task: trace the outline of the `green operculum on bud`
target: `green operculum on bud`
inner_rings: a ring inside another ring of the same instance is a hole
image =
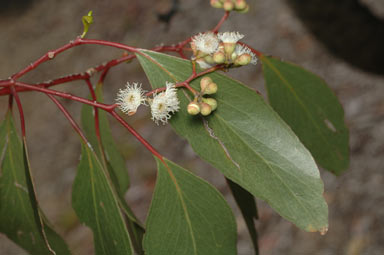
[[[247,6],[247,4],[245,0],[235,0],[235,7],[236,11],[240,11],[244,10]]]
[[[237,57],[234,62],[235,65],[246,65],[250,63],[252,59],[251,55],[247,53],[243,53],[243,54]]]
[[[190,115],[196,115],[200,113],[200,107],[198,103],[194,102],[190,102],[187,107],[187,110]]]
[[[223,5],[220,0],[211,0],[210,3],[212,7],[217,8],[222,8],[223,6]]]
[[[221,64],[225,62],[225,56],[224,52],[220,51],[216,52],[213,55],[213,59],[214,63],[219,64]]]
[[[205,103],[210,105],[212,110],[213,111],[217,109],[217,101],[213,98],[202,98],[202,101]]]
[[[205,77],[203,77],[200,81],[201,92],[202,91],[203,91],[207,88],[209,84],[213,82],[211,78],[207,76]]]
[[[200,111],[203,116],[208,116],[212,111],[212,107],[208,104],[203,102],[201,103],[200,104]]]
[[[212,56],[211,55],[207,55],[204,57],[204,61],[209,64],[215,64],[215,62]]]
[[[217,84],[212,82],[213,83],[209,83],[206,88],[202,91],[204,93],[202,94],[208,95],[215,94],[217,92],[218,88]]]
[[[247,4],[245,8],[241,10],[237,11],[240,13],[247,13],[249,10],[249,5]]]
[[[203,59],[206,55],[207,57],[207,53],[205,53],[201,51],[198,50],[196,53],[195,57],[198,59]]]
[[[236,57],[237,59],[238,54],[236,52],[236,51],[232,53],[231,58],[232,61],[235,61]]]
[[[223,4],[223,9],[226,11],[231,11],[233,10],[235,6],[232,0],[225,0]]]
[[[224,46],[224,50],[227,56],[231,56],[235,49],[236,45],[236,43],[228,42],[223,44]]]

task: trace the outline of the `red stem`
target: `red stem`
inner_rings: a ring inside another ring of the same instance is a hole
[[[73,128],[83,141],[86,144],[88,144],[88,142],[85,136],[79,127],[70,114],[65,108],[54,96],[50,94],[46,94],[58,107],[63,113],[70,123]]]
[[[230,12],[228,11],[226,11],[224,15],[223,15],[221,19],[216,26],[212,31],[213,33],[217,33],[220,28],[222,25],[226,20],[229,16]]]
[[[71,41],[71,42],[55,50],[51,51],[49,51],[33,63],[28,66],[22,70],[15,74],[10,77],[14,80],[15,80],[19,78],[30,71],[34,69],[41,64],[47,61],[52,59],[58,54],[79,44],[77,42],[79,38],[78,37],[75,41]]]
[[[25,126],[25,121],[24,114],[21,102],[19,97],[16,91],[14,86],[11,86],[11,91],[12,95],[14,98],[16,102],[19,113],[21,128],[22,136],[24,139],[26,135]]]
[[[175,87],[184,87],[191,91],[191,92],[195,94],[198,92],[190,86],[189,83],[195,79],[209,73],[219,70],[224,66],[222,65],[217,65],[215,66],[210,68],[203,71],[199,73],[192,73],[190,77],[184,81],[175,84]],[[148,92],[144,95],[147,96],[147,97],[155,93],[158,93],[163,91],[166,90],[166,87],[161,87]]]
[[[121,117],[114,111],[111,111],[110,114],[114,117],[134,136],[146,147],[149,151],[163,162],[164,162],[163,156],[154,148],[153,148],[151,144],[144,139],[137,131],[133,128]]]
[[[99,115],[98,108],[94,106],[94,110],[95,132],[98,140],[101,142],[100,130]],[[94,89],[92,85],[92,84],[89,79],[86,79],[86,82],[90,92],[92,98],[95,103],[97,101],[97,97]]]
[[[75,96],[71,94],[58,91],[39,87],[34,86],[26,83],[20,82],[15,82],[15,85],[20,87],[27,88],[30,90],[37,91],[44,93],[49,94],[76,101],[93,106],[94,106],[109,112],[114,111],[112,110],[118,106],[115,104],[109,105],[92,101],[89,100],[84,98]]]
[[[8,104],[8,108],[11,112],[12,111],[13,103],[13,96],[11,95],[9,95]]]

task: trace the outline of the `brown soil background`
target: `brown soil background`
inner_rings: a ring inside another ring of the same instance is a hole
[[[276,214],[263,202],[258,200],[260,219],[256,224],[260,237],[260,247],[262,255],[295,254],[331,255],[336,254],[359,255],[379,255],[384,253],[384,76],[365,72],[333,56],[307,29],[302,20],[298,19],[285,0],[250,1],[251,11],[246,15],[233,14],[221,31],[239,31],[246,35],[244,41],[259,50],[299,64],[324,78],[336,93],[344,107],[346,115],[346,122],[350,129],[351,166],[342,176],[336,177],[326,171],[320,170],[325,186],[325,196],[329,205],[329,231],[325,236],[300,230]],[[5,2],[0,4],[0,54],[1,58],[0,78],[8,77],[38,58],[50,49],[54,49],[68,42],[82,32],[81,17],[93,9],[95,21],[88,34],[88,38],[111,40],[145,48],[178,42],[192,35],[212,28],[221,17],[222,12],[209,7],[208,0],[180,1],[180,9],[168,27],[157,20],[157,13],[167,11],[171,2],[165,0],[65,1],[36,0],[31,3],[25,0],[18,8],[6,8]],[[35,93],[23,93],[22,98],[26,119],[27,133],[32,169],[41,206],[59,233],[67,240],[74,254],[93,254],[92,233],[78,222],[70,205],[70,194],[80,150],[78,139],[68,123],[46,96]],[[224,194],[235,212],[238,225],[239,238],[238,245],[239,254],[253,254],[245,225],[220,173],[197,158],[187,143],[175,135],[169,126],[157,126],[150,121],[147,109],[142,109],[128,121],[148,140],[166,156],[198,174],[212,183]],[[148,152],[122,128],[113,123],[114,134],[127,161],[127,167],[131,177],[131,187],[127,194],[127,200],[141,220],[145,220],[156,178],[155,164]],[[98,46],[82,46],[64,53],[51,62],[43,65],[23,78],[24,81],[33,82],[48,80],[67,74],[85,71],[90,67],[121,55],[121,51]],[[106,102],[112,102],[118,90],[128,81],[140,81],[148,87],[148,83],[139,65],[135,62],[115,67],[107,77],[105,84]],[[229,75],[237,78],[264,93],[261,65],[231,71]],[[27,254],[0,233],[0,255],[22,255]],[[74,82],[56,89],[87,97],[87,88],[84,82]],[[384,18],[384,4],[379,1],[363,1],[378,18]],[[62,100],[78,121],[81,106],[76,103]],[[4,96],[0,101],[0,109],[6,109],[7,101]],[[365,38],[372,41],[378,38]]]

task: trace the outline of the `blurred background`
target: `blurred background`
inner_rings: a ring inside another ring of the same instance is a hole
[[[257,199],[260,219],[256,224],[260,236],[259,243],[262,255],[277,255],[282,254],[303,255],[307,254],[324,255],[344,254],[351,255],[384,255],[384,24],[384,1],[376,0],[268,0],[248,0],[251,7],[248,14],[232,13],[221,31],[239,31],[247,36],[242,40],[261,51],[301,65],[324,78],[339,98],[345,110],[347,124],[350,129],[350,141],[351,159],[350,168],[338,178],[321,169],[321,174],[325,184],[325,196],[329,206],[329,231],[325,236],[315,233],[306,233],[280,217],[263,202]],[[86,37],[120,42],[144,48],[150,48],[156,45],[177,43],[190,36],[213,28],[222,15],[222,11],[210,7],[208,0],[181,1],[163,0],[116,0],[112,1],[92,0],[75,1],[43,0],[1,0],[0,5],[0,78],[4,79],[23,68],[51,49],[60,47],[82,33],[81,17],[93,9],[95,21]],[[23,93],[21,96],[26,117],[27,134],[32,170],[41,207],[58,232],[65,238],[76,255],[93,254],[92,233],[79,223],[70,205],[72,183],[74,179],[79,158],[80,146],[77,136],[63,116],[46,96],[35,93]],[[224,194],[235,212],[239,233],[238,250],[241,255],[252,254],[252,248],[245,225],[220,172],[198,159],[186,141],[176,136],[170,126],[157,126],[151,121],[148,110],[142,107],[129,121],[141,134],[166,156],[211,182]],[[156,168],[151,154],[124,129],[112,121],[112,126],[120,148],[124,155],[131,178],[131,186],[126,198],[141,220],[145,221],[156,179]],[[105,61],[121,56],[121,51],[99,46],[81,46],[64,53],[25,76],[22,80],[30,83],[48,80],[72,73],[82,72]],[[107,102],[113,102],[117,92],[128,81],[142,82],[145,88],[150,87],[137,61],[113,68],[105,80],[105,97]],[[261,64],[230,71],[228,75],[237,78],[265,95]],[[0,233],[0,255],[22,255],[27,254]],[[81,96],[87,97],[87,88],[84,82],[74,82],[54,88]],[[78,121],[81,105],[74,102],[61,100]],[[177,11],[170,19],[166,14],[171,9],[174,2],[178,2]],[[3,113],[7,106],[7,99],[0,96],[0,108]]]

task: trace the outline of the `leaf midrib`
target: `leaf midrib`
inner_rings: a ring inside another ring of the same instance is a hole
[[[197,251],[196,242],[193,230],[192,225],[188,211],[182,193],[182,191],[177,181],[177,180],[169,166],[166,163],[164,166],[167,170],[167,172],[175,186],[176,192],[177,193],[179,198],[182,205],[183,210],[185,215],[186,220],[189,227],[189,230],[191,237],[194,250],[194,254],[197,255]]]
[[[313,221],[314,222],[316,222],[316,217],[312,214],[310,210],[304,206],[302,199],[301,199],[297,196],[295,194],[283,180],[279,174],[277,174],[273,168],[267,160],[258,153],[256,151],[252,150],[250,145],[240,136],[233,130],[232,126],[227,124],[228,127],[236,137],[237,137],[252,151],[254,151],[255,155],[259,157],[272,172],[286,188],[297,201],[301,206],[307,213]],[[219,116],[218,118],[225,124],[226,124],[224,119],[223,118]],[[280,168],[283,170],[285,169]]]
[[[316,120],[313,118],[308,110],[305,106],[304,102],[299,98],[294,89],[290,84],[283,76],[273,65],[266,57],[262,57],[262,58],[265,62],[281,80],[283,84],[287,87],[297,101],[301,106],[315,128],[315,129],[325,143],[331,148],[336,149],[337,153],[338,151],[340,155],[342,155],[338,148],[329,142],[327,138],[325,136],[321,129],[317,124]]]

